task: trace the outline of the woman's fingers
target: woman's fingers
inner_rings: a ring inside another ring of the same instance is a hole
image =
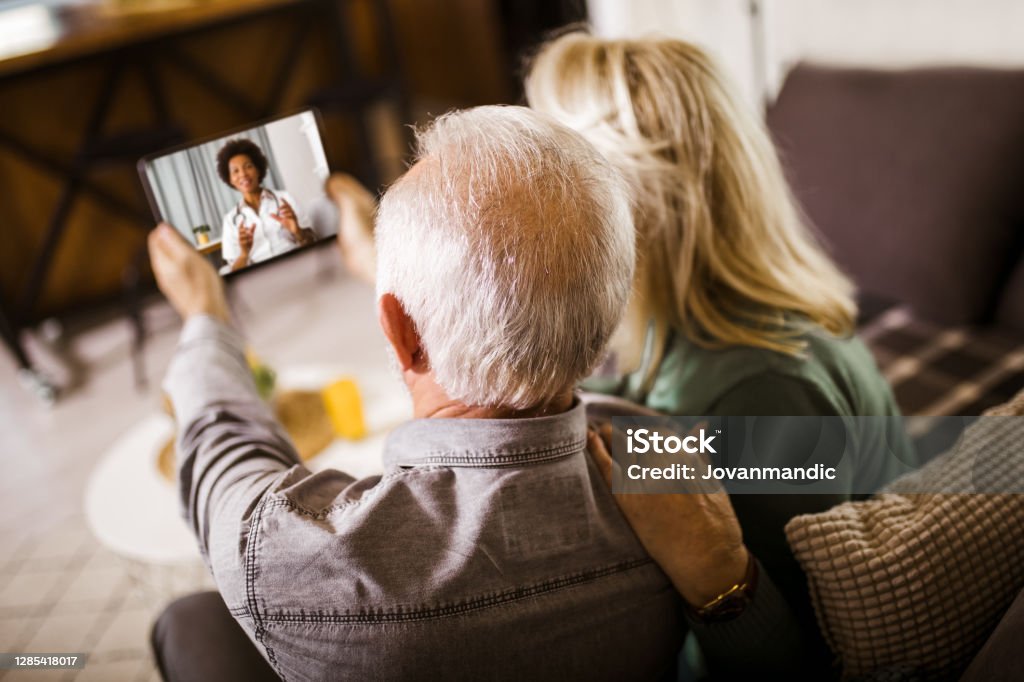
[[[271,217],[283,226],[287,228],[289,224],[296,222],[296,218],[293,210],[286,202],[282,202],[282,205],[276,213],[272,213]]]
[[[687,493],[677,489],[658,493],[660,487],[650,485],[649,481],[630,486],[618,468],[622,462],[616,462],[611,456],[613,440],[624,439],[625,435],[607,423],[587,431],[587,449],[601,476],[610,486],[613,476],[625,489],[619,491],[643,494],[614,494],[616,502],[644,547],[667,574],[682,596],[693,605],[703,605],[740,580],[746,571],[747,553],[742,541],[742,533],[727,496],[724,492],[708,494],[697,485]],[[625,443],[619,440],[620,455]],[[675,460],[665,460],[666,465]]]
[[[255,224],[248,226],[241,224],[238,229],[238,240],[239,246],[243,253],[247,254],[254,244],[254,238]]]
[[[588,429],[587,434],[587,446],[588,452],[591,458],[595,463],[602,477],[609,486],[611,485],[612,471],[612,461],[607,449],[601,437],[595,431]]]
[[[599,433],[603,441],[606,448],[609,453],[612,449],[612,444],[614,433],[614,431],[611,423],[606,422],[599,427]]]

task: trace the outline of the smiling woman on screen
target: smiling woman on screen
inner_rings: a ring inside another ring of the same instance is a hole
[[[247,139],[237,138],[228,141],[217,154],[217,172],[222,181],[242,195],[239,203],[224,215],[222,233],[222,256],[230,272],[254,263],[262,261],[315,241],[315,235],[311,229],[300,226],[297,205],[289,193],[264,187],[263,183],[268,169],[268,161],[259,146]]]

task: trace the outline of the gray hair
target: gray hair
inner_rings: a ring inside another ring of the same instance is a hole
[[[394,294],[416,325],[436,380],[449,396],[470,405],[521,409],[543,405],[587,375],[596,364],[620,320],[631,289],[635,254],[635,239],[627,188],[620,174],[583,137],[549,117],[522,107],[490,106],[445,114],[417,134],[419,164],[385,193],[378,211],[376,233],[378,260],[377,294]]]

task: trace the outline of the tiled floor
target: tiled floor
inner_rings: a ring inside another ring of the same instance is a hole
[[[121,559],[103,548],[90,536],[82,517],[73,517],[36,536],[32,536],[15,546],[0,570],[0,641],[6,652],[88,652],[87,666],[84,670],[7,672],[3,679],[48,680],[159,680],[150,658],[146,635],[160,605],[145,600],[134,586]]]
[[[89,656],[85,670],[20,672],[0,671],[0,680],[158,680],[149,652],[148,639],[151,623],[173,593],[199,581],[188,575],[169,589],[153,589],[152,573],[187,569],[151,568],[113,553],[94,539],[83,513],[83,493],[90,473],[116,438],[159,407],[158,384],[173,350],[179,326],[175,314],[157,297],[146,311],[151,330],[145,357],[151,386],[142,392],[134,389],[129,354],[130,336],[127,324],[120,318],[70,338],[60,355],[35,338],[30,340],[31,353],[55,376],[78,387],[66,392],[54,407],[48,409],[18,383],[12,360],[0,352],[0,563],[0,652],[86,652]],[[328,246],[242,277],[233,288],[236,313],[253,348],[272,367],[345,361],[384,363],[384,351],[373,308],[372,289],[344,275],[333,249]],[[68,366],[81,365],[83,375],[77,378]]]

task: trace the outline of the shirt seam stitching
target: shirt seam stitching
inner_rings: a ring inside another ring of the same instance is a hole
[[[378,624],[413,622],[448,617],[486,609],[562,590],[649,565],[653,562],[649,558],[635,559],[610,566],[581,573],[489,596],[476,598],[456,605],[407,611],[352,614],[308,613],[303,611],[262,614],[262,620],[270,626],[303,623]]]
[[[483,451],[478,454],[452,454],[452,450],[437,450],[414,456],[407,460],[398,459],[394,464],[398,466],[414,464],[455,464],[480,463],[481,468],[507,466],[522,462],[537,462],[548,461],[564,457],[582,449],[585,444],[585,440],[579,439],[541,449],[527,448],[516,450],[505,451],[500,454],[484,454],[491,451]]]
[[[279,666],[274,649],[270,645],[266,638],[267,631],[262,615],[259,611],[256,587],[256,546],[260,531],[262,516],[271,499],[263,496],[253,516],[250,526],[246,551],[245,580],[247,608],[253,620],[254,626],[254,638],[266,651],[268,662],[282,680],[288,680]]]

